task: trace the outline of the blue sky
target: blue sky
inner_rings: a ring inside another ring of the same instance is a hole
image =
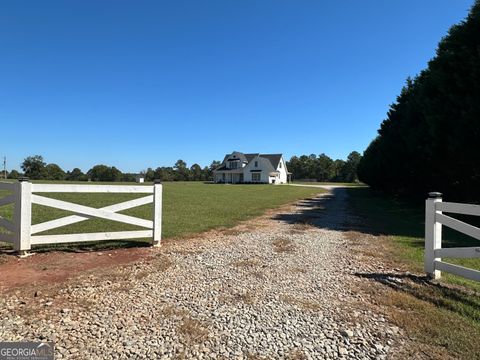
[[[49,162],[57,163],[66,170],[78,166],[85,171],[95,164],[115,165],[123,171],[138,171],[145,168],[172,165],[180,157],[190,165],[196,162],[203,166],[233,150],[248,152],[283,152],[287,158],[295,154],[325,153],[334,158],[345,158],[352,149],[362,152],[373,138],[389,107],[399,93],[407,77],[416,75],[434,55],[437,43],[450,27],[466,16],[474,0],[314,0],[310,1],[296,0],[113,1],[22,1],[0,2],[0,156],[6,155],[11,168],[17,168],[27,155],[40,154]]]

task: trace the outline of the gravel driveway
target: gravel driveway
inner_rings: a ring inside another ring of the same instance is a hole
[[[361,294],[353,290],[352,284],[363,280],[353,275],[361,266],[353,257],[343,230],[347,215],[344,189],[334,189],[335,194],[303,201],[223,232],[214,232],[186,241],[173,241],[158,249],[152,249],[149,259],[106,271],[92,272],[29,298],[19,293],[4,297],[0,306],[0,339],[13,341],[26,340],[55,340],[57,358],[99,359],[156,358],[267,359],[276,358],[299,359],[340,358],[384,358],[394,351],[400,332],[381,315],[371,311]]]

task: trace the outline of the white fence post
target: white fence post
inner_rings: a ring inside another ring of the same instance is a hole
[[[161,246],[162,217],[162,185],[160,180],[154,180],[154,199],[153,204],[154,202],[153,223],[153,233],[152,246]]]
[[[31,249],[31,243],[30,239],[31,235],[31,210],[32,206],[31,197],[31,183],[27,180],[21,178],[15,186],[14,224],[15,228],[14,237],[14,250],[22,254]]]
[[[441,277],[441,272],[435,269],[435,261],[440,261],[440,258],[435,258],[435,250],[441,248],[442,244],[442,224],[436,221],[436,212],[435,204],[442,201],[442,194],[437,192],[432,192],[427,195],[430,197],[426,200],[425,219],[425,271],[430,278],[437,279]]]

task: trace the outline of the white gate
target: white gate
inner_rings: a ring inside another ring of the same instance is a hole
[[[436,279],[440,278],[442,271],[450,273],[473,280],[480,281],[480,271],[445,262],[441,260],[442,257],[455,258],[480,258],[480,247],[442,248],[442,225],[443,225],[470,236],[480,241],[480,229],[476,227],[444,214],[444,212],[468,215],[480,216],[480,206],[476,205],[446,202],[442,202],[442,193],[429,193],[429,197],[426,201],[425,230],[425,272],[430,276]]]
[[[159,182],[149,186],[99,185],[55,184],[33,184],[27,181],[23,181],[16,183],[0,183],[0,189],[13,192],[13,194],[0,199],[0,206],[13,203],[15,207],[13,221],[0,217],[0,225],[13,234],[0,234],[0,241],[12,243],[16,251],[23,252],[30,249],[31,245],[106,240],[144,238],[152,238],[152,245],[156,246],[160,245],[161,239],[162,195],[162,186]],[[144,197],[104,207],[99,209],[36,195],[40,193],[126,193],[151,194]],[[72,224],[85,221],[93,217],[139,226],[147,230],[89,233],[54,235],[34,235],[45,231]],[[33,225],[31,223],[31,215],[32,203],[73,212],[77,214]],[[122,214],[118,212],[154,202],[153,220],[148,220]]]

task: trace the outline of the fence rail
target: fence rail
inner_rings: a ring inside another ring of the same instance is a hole
[[[0,234],[0,241],[12,243],[16,251],[23,252],[31,249],[31,245],[92,241],[144,238],[152,238],[152,245],[159,246],[161,241],[162,195],[162,185],[158,182],[151,186],[99,185],[41,184],[33,184],[27,181],[23,181],[16,183],[0,183],[0,189],[12,191],[13,194],[0,199],[0,207],[14,202],[14,212],[13,221],[0,217],[0,225],[12,234]],[[143,197],[100,208],[94,208],[87,206],[37,195],[39,193],[127,193],[152,194]],[[53,235],[34,235],[45,231],[89,220],[93,217],[142,227],[148,230],[88,233]],[[76,214],[32,225],[32,203],[72,212]],[[121,211],[144,205],[153,203],[153,220],[143,219],[118,213]]]
[[[426,201],[425,220],[425,272],[431,277],[436,279],[440,278],[442,271],[450,273],[476,281],[480,281],[480,271],[449,263],[442,261],[442,258],[480,258],[480,247],[472,247],[442,248],[442,226],[446,226],[476,239],[480,241],[480,228],[474,226],[452,217],[444,214],[444,212],[465,215],[469,215],[480,216],[480,206],[476,205],[448,202],[442,202],[442,194],[438,193],[430,193],[429,197]]]

